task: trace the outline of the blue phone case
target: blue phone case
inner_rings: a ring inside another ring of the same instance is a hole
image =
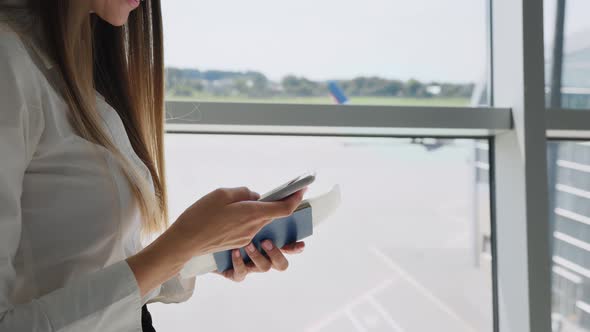
[[[261,242],[268,239],[272,240],[276,247],[280,248],[286,245],[303,239],[313,234],[312,208],[310,206],[297,211],[288,217],[277,219],[264,227],[261,230],[254,238],[252,242],[260,252],[265,252],[261,247]],[[231,250],[214,253],[214,258],[216,262],[219,273],[232,268],[233,266],[231,254]],[[250,258],[242,247],[240,251],[245,262],[249,262]]]

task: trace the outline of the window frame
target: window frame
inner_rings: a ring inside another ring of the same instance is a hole
[[[512,129],[511,113],[510,108],[432,107],[376,106],[348,105],[320,105],[286,104],[200,102],[168,101],[165,106],[168,111],[166,129],[170,133],[189,133],[248,134],[265,135],[274,134],[320,136],[326,135],[347,136],[411,137],[413,136],[489,138]],[[182,114],[192,114],[189,120]]]

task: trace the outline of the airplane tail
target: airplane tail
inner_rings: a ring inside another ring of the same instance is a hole
[[[339,86],[336,81],[329,81],[328,84],[328,88],[331,95],[334,99],[337,104],[344,104],[348,103],[348,99],[342,90]]]

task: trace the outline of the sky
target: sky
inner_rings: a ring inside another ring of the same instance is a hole
[[[163,0],[166,65],[186,68],[261,71],[274,81],[288,74],[319,80],[330,79],[344,79],[362,75],[372,75],[393,79],[415,78],[425,81],[472,82],[481,80],[485,75],[486,53],[486,0],[307,0],[287,1],[265,0],[219,0],[213,1],[191,0]],[[570,0],[572,22],[568,22],[568,32],[590,26],[583,17],[590,7],[588,0]],[[551,15],[553,0],[546,0],[546,16]]]

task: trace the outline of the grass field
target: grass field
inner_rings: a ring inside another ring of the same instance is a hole
[[[410,98],[388,97],[352,97],[349,104],[358,105],[402,106],[446,106],[450,107],[457,106],[469,106],[469,99],[463,98]],[[166,101],[199,101],[232,102],[261,103],[320,104],[335,104],[331,97],[316,97],[284,98],[280,97],[274,98],[250,98],[241,96],[229,97],[222,97],[207,95],[201,95],[189,97],[166,96]]]

